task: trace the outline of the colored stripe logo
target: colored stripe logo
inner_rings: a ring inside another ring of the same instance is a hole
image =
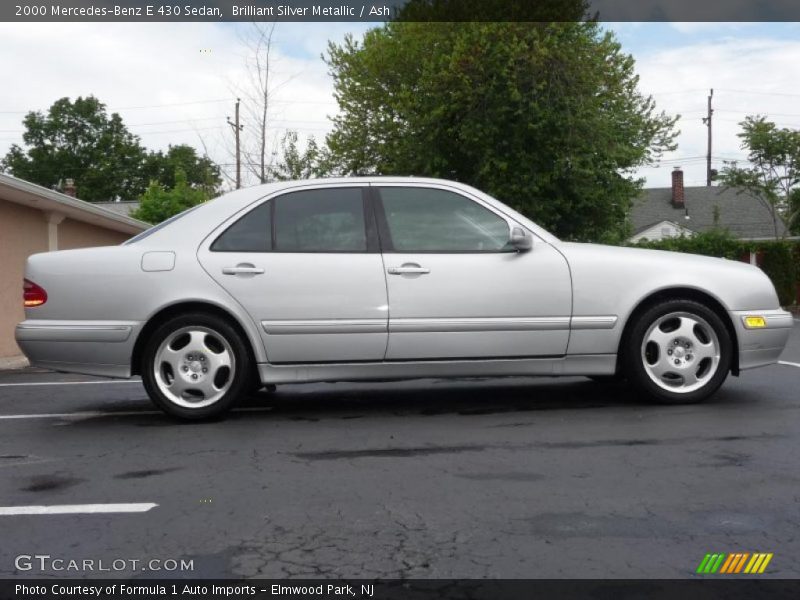
[[[696,570],[696,574],[759,574],[764,573],[773,556],[773,553],[709,553],[705,555]]]

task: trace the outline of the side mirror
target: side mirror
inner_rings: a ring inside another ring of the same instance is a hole
[[[533,246],[533,238],[531,234],[520,227],[513,227],[511,232],[510,243],[516,250],[522,252],[531,250]]]

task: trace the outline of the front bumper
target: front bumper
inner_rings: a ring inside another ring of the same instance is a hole
[[[16,326],[15,335],[17,343],[32,365],[53,370],[114,377],[130,377],[133,346],[141,324],[137,322],[121,321],[74,321],[26,320]]]
[[[731,311],[730,315],[735,327],[738,340],[739,352],[739,369],[744,370],[776,363],[784,349],[794,324],[793,315],[785,310],[772,310]],[[759,316],[764,318],[766,326],[759,328],[749,328],[745,323],[745,318],[753,316]]]

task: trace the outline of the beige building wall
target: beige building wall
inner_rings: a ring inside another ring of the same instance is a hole
[[[94,225],[77,221],[67,218],[58,227],[58,246],[59,250],[63,250],[96,246],[118,245],[131,237],[130,235],[107,229]]]
[[[50,250],[53,243],[57,249],[68,249],[106,245],[116,245],[131,237],[130,235],[68,218],[50,216],[49,224],[47,212],[5,200],[0,197],[0,359],[17,356],[21,353],[14,339],[14,327],[24,319],[22,295],[25,261],[29,255]]]
[[[17,323],[24,319],[22,296],[22,289],[25,261],[29,255],[48,250],[48,225],[41,211],[0,199],[0,358],[18,355],[20,352],[14,340],[14,329]]]

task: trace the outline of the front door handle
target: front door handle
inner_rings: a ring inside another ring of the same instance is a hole
[[[388,267],[388,273],[392,275],[421,275],[430,273],[430,269],[422,267],[419,264],[408,263],[398,267]]]
[[[221,272],[226,275],[258,275],[262,274],[266,271],[262,268],[257,267],[251,264],[244,263],[236,265],[235,267],[224,267]]]

